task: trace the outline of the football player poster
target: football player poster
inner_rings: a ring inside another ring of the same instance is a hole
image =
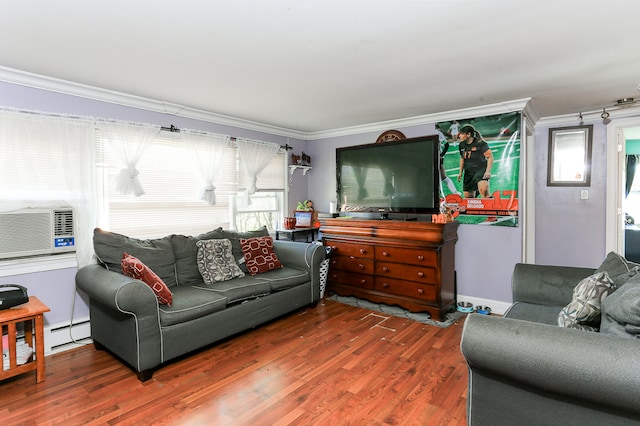
[[[518,226],[518,196],[520,161],[521,112],[511,112],[488,116],[440,122],[436,123],[436,129],[441,141],[441,192],[447,206],[460,215],[455,218],[459,223],[499,226]]]

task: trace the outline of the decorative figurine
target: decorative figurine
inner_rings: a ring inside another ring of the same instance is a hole
[[[303,152],[302,153],[302,164],[308,166],[312,165],[311,164],[311,157]]]

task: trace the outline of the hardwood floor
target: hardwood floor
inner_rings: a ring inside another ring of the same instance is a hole
[[[324,299],[316,308],[308,308],[170,363],[157,370],[150,381],[139,383],[134,372],[105,351],[97,351],[90,345],[46,357],[46,380],[36,385],[34,373],[29,373],[0,382],[0,422],[4,425],[150,424],[197,425],[465,425],[468,370],[458,347],[464,318],[446,329],[395,317],[391,317]]]

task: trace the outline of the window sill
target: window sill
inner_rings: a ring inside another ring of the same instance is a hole
[[[0,260],[0,277],[5,277],[40,272],[62,269],[73,268],[78,266],[75,252],[61,254],[28,258],[24,258]]]

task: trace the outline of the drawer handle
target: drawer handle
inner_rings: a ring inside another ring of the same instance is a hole
[[[419,261],[423,261],[424,260],[424,256],[420,255],[418,255],[417,258]]]
[[[366,284],[366,280],[365,279],[361,279],[360,282],[362,284]]]
[[[385,282],[381,285],[385,288],[388,288],[389,286],[389,284]]]
[[[331,263],[333,265],[337,264],[337,260],[332,260]]]
[[[422,295],[424,294],[424,290],[422,288],[418,288],[417,290],[418,294]]]
[[[358,251],[362,254],[368,253],[367,252],[367,250],[363,248],[362,248]]]
[[[382,254],[384,256],[389,256],[389,253],[385,251],[383,251]]]
[[[338,278],[337,277],[337,274],[333,274],[330,276],[334,279]]]
[[[361,269],[365,269],[365,266],[362,264],[358,264],[358,267]]]
[[[422,278],[424,277],[424,273],[423,272],[419,272],[417,273],[418,277]]]
[[[382,269],[384,272],[388,272],[389,270],[389,268],[385,266],[383,266]]]

